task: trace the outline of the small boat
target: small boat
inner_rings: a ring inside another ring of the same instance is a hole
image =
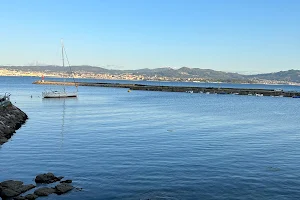
[[[50,90],[43,92],[43,97],[46,98],[62,98],[73,97],[77,97],[77,92],[72,92],[58,91],[54,91],[50,89]]]
[[[300,96],[295,95],[293,96],[291,97],[293,98],[300,98]]]
[[[277,88],[273,90],[276,92],[282,92],[284,90],[280,88]]]
[[[5,95],[1,96],[0,97],[0,107],[5,107],[11,104],[10,99],[10,94],[9,93],[5,93]]]
[[[64,83],[62,91],[54,90],[50,89],[48,90],[44,90],[46,91],[42,93],[43,98],[64,98],[73,97],[77,97],[78,87],[75,82],[74,76],[73,78],[74,84],[76,88],[76,91],[72,92],[68,92],[67,93],[66,88]],[[62,67],[65,67],[65,56],[66,52],[64,46],[63,41],[61,41],[62,49]],[[72,76],[73,74],[71,70],[70,65],[69,66],[69,70],[70,69]],[[68,58],[66,55],[66,58],[69,64]],[[65,84],[65,80],[64,78],[64,82]]]
[[[255,96],[259,96],[259,97],[264,95],[262,94],[255,94]]]
[[[193,93],[193,90],[188,90],[190,91],[186,91],[186,93]]]

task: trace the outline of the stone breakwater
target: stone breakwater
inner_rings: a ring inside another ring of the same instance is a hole
[[[28,118],[28,117],[24,112],[12,104],[10,102],[9,105],[1,107],[0,108],[0,145],[8,141],[8,140],[15,132],[17,130],[21,127],[22,123],[23,125]]]
[[[77,82],[75,83],[71,82],[49,81],[35,81],[34,84],[57,85],[67,85],[72,86],[70,85],[85,86],[108,87],[124,88],[128,88],[131,90],[159,91],[168,92],[182,92],[195,93],[218,94],[230,94],[239,95],[260,96],[264,96],[285,97],[289,97],[300,98],[300,92],[290,91],[277,90],[263,89],[239,88],[232,88],[200,87],[196,87],[174,86],[158,86],[154,85],[132,84],[106,83],[90,82]]]

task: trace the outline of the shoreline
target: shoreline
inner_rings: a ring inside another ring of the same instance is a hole
[[[10,102],[9,103],[9,104],[5,106],[1,106],[0,109],[0,146],[8,141],[19,128],[25,123],[28,118],[28,116],[21,110]]]
[[[159,82],[173,82],[192,83],[197,83],[216,84],[243,84],[248,85],[246,84],[253,85],[276,85],[281,86],[279,85],[286,86],[300,86],[300,83],[296,82],[276,83],[256,82],[236,82],[212,81],[192,81],[194,80],[188,81],[170,80],[166,80],[146,79],[140,79],[142,80],[134,79],[117,79],[119,78],[111,79],[107,79],[95,77],[90,76],[92,77],[75,77],[75,79],[94,79],[95,81],[100,80],[120,81],[131,81],[136,82],[140,81]],[[0,77],[26,77],[41,78],[41,76],[39,75],[0,75]],[[54,78],[59,78],[63,79],[64,78],[63,76],[51,75],[45,75],[45,77]]]
[[[52,81],[43,81],[40,80],[33,82],[33,84],[50,85],[61,85],[74,86],[75,84],[78,86],[86,86],[103,87],[126,88],[130,90],[158,91],[169,92],[180,92],[195,93],[218,94],[230,94],[239,95],[260,96],[264,96],[285,97],[289,97],[300,98],[300,92],[289,91],[285,91],[281,90],[280,91],[268,89],[262,89],[240,88],[232,88],[200,87],[178,86],[158,86],[154,85],[132,84],[112,83],[90,82],[78,82],[72,83],[74,82]]]

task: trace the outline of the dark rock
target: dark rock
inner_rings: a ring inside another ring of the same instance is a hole
[[[18,196],[20,193],[8,188],[3,188],[1,192],[1,198],[6,198],[11,197]]]
[[[8,141],[8,139],[4,137],[0,137],[0,145]]]
[[[23,182],[21,181],[8,180],[6,181],[1,182],[1,186],[3,187],[10,188],[19,188],[22,184],[23,186]]]
[[[38,196],[34,194],[29,194],[24,197],[28,200],[36,200],[34,199],[38,198]]]
[[[25,200],[27,199],[23,196],[17,196],[19,197],[14,197],[13,200]]]
[[[60,183],[72,183],[72,180],[63,180],[65,181],[61,181]]]
[[[8,141],[9,138],[14,134],[16,130],[20,128],[22,124],[24,124],[28,117],[25,113],[15,106],[11,104],[9,106],[3,107],[0,106],[0,145]]]
[[[44,174],[40,174],[36,176],[35,181],[37,183],[47,183],[47,184],[59,181],[64,177],[57,177],[52,173],[46,173]]]
[[[14,197],[19,195],[35,187],[35,186],[31,184],[29,185],[23,185],[23,182],[21,181],[8,180],[0,183],[1,187],[1,192],[0,196],[3,198]]]
[[[36,187],[35,185],[31,184],[27,185],[24,185],[22,186],[17,190],[21,193],[23,193],[32,189]]]
[[[57,184],[59,185],[55,186],[55,193],[59,195],[62,194],[67,193],[65,192],[71,191],[74,187],[71,185],[64,183],[60,183],[62,184]]]
[[[59,195],[66,193],[70,191],[75,187],[69,184],[73,182],[70,180],[61,181],[61,183],[57,185],[53,188],[44,187],[36,189],[33,194],[28,194],[25,196],[18,196],[21,194],[30,190],[36,186],[31,184],[27,185],[24,185],[22,181],[7,180],[7,181],[0,182],[0,196],[2,199],[6,199],[23,200],[33,200],[39,197],[40,196],[47,196],[53,193],[55,193]],[[52,173],[45,173],[47,174],[43,174],[37,175],[35,181],[38,183],[52,183],[58,181],[59,181],[64,178],[62,176],[58,177],[57,177]]]
[[[42,187],[43,188],[38,188],[38,189],[34,191],[34,194],[38,196],[47,196],[55,192],[56,190],[52,188]]]
[[[78,191],[82,191],[84,189],[82,188],[76,187],[75,189]]]

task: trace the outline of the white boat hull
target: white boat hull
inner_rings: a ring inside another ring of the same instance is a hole
[[[73,97],[77,97],[77,92],[63,92],[52,91],[48,92],[43,92],[42,94],[44,99],[45,98],[66,98]]]

